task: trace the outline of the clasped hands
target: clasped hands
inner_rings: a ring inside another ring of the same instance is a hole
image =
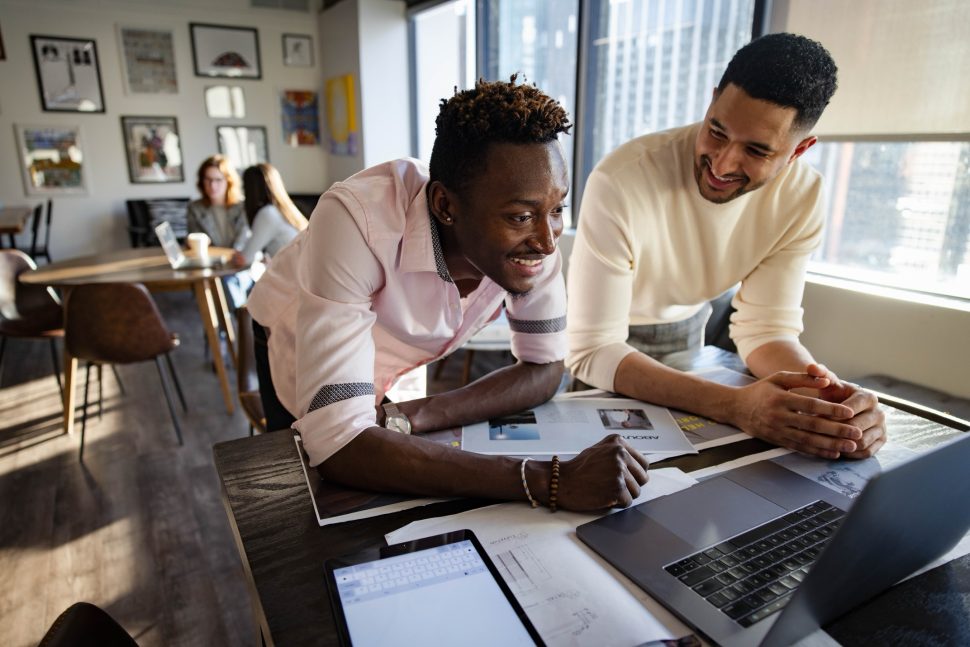
[[[861,459],[873,456],[886,441],[885,417],[874,394],[854,384],[843,381],[821,364],[809,364],[805,373],[778,372],[740,389],[732,417],[734,424],[746,432],[769,442],[804,453],[828,459],[846,458]],[[817,396],[795,392],[802,389],[817,392]]]

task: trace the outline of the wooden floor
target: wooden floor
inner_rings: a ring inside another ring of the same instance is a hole
[[[242,569],[221,501],[211,450],[214,443],[247,435],[248,426],[242,413],[226,414],[215,375],[206,363],[200,321],[191,293],[162,293],[154,296],[167,322],[183,341],[173,356],[189,405],[189,414],[180,413],[185,446],[178,446],[153,362],[118,367],[127,394],[122,396],[110,370],[104,370],[104,413],[99,421],[92,405],[86,437],[84,464],[77,461],[81,411],[73,438],[61,433],[61,404],[46,343],[8,340],[0,386],[0,643],[9,647],[36,645],[56,617],[74,601],[91,601],[108,611],[143,646],[210,646],[254,644],[257,636]],[[440,379],[428,385],[431,392],[453,387],[463,366],[460,353],[448,363]],[[477,353],[475,374],[488,369],[488,362],[503,361],[492,353]],[[84,381],[79,380],[79,403]]]

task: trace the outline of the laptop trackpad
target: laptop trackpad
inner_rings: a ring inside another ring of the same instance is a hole
[[[641,511],[696,548],[702,548],[744,531],[786,513],[785,509],[726,478],[718,477],[700,483],[677,493],[677,497],[663,497],[637,508]]]

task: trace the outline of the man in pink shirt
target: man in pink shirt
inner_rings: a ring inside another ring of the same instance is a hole
[[[516,84],[514,76],[510,82],[481,83],[442,102],[429,171],[414,159],[397,160],[373,167],[333,186],[319,201],[307,229],[276,255],[250,297],[249,308],[256,323],[257,362],[261,337],[268,342],[268,366],[262,365],[261,386],[270,430],[291,426],[300,432],[311,462],[329,480],[370,490],[530,501],[581,511],[629,505],[646,479],[647,460],[614,435],[561,464],[468,453],[420,438],[420,433],[489,419],[533,407],[551,398],[561,381],[565,354],[565,293],[557,244],[568,183],[566,164],[557,137],[571,128],[563,107],[532,86]],[[458,390],[413,401],[375,407],[395,380],[405,372],[450,354],[504,309],[508,313],[516,362]]]

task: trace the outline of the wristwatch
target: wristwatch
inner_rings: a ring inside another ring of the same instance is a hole
[[[387,403],[382,405],[385,414],[385,418],[383,426],[387,429],[408,435],[412,433],[412,427],[410,421],[406,415],[399,410],[398,406],[394,403]]]

